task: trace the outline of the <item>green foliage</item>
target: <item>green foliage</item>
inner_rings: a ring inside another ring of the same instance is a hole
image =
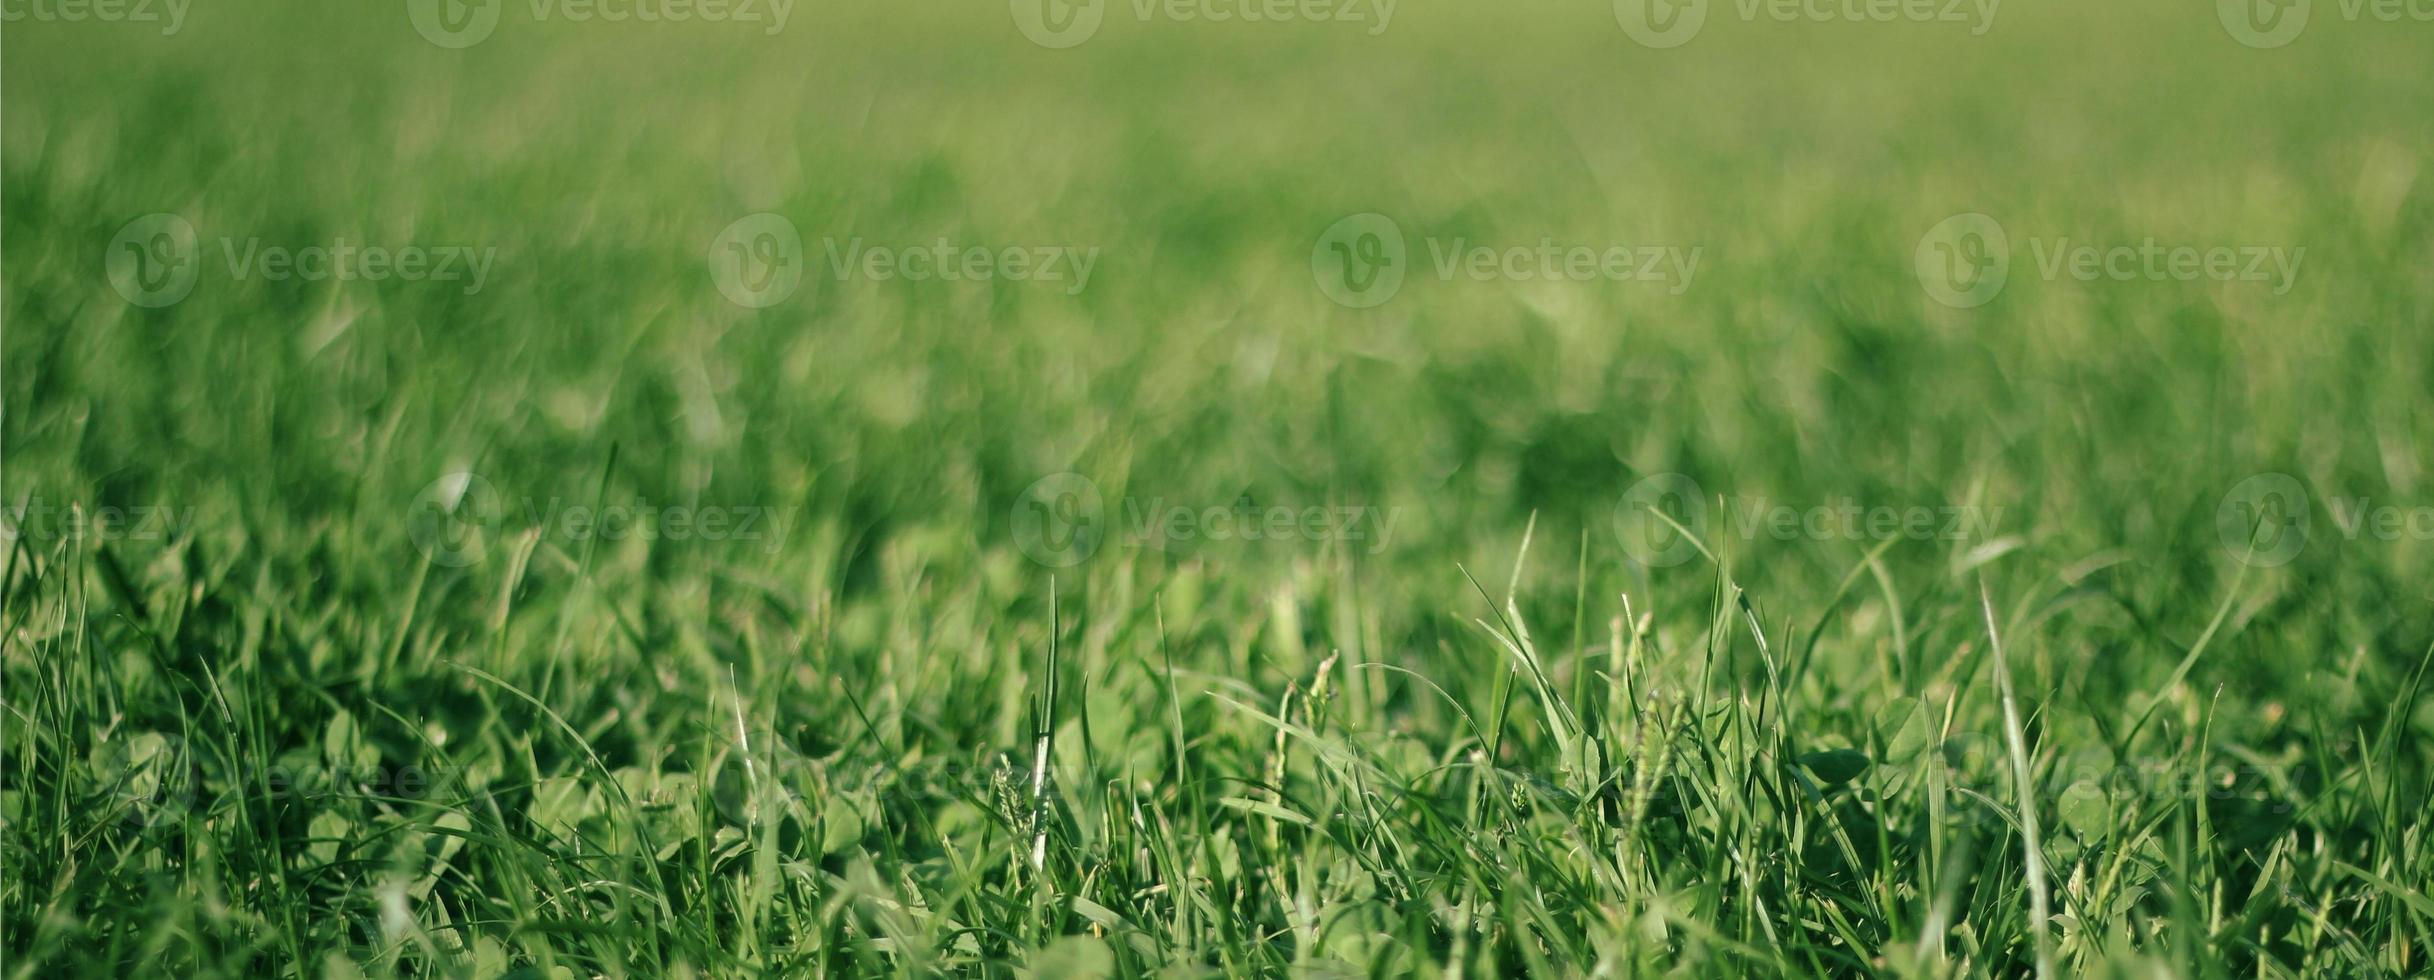
[[[1406,9],[1376,38],[1330,25],[1142,21],[1113,3],[1102,35],[1068,51],[1031,45],[993,4],[805,7],[775,36],[722,25],[510,21],[463,51],[427,44],[390,4],[199,5],[175,37],[105,23],[10,23],[0,161],[6,227],[0,490],[18,531],[0,552],[0,976],[332,977],[1382,975],[2027,976],[2045,948],[2062,976],[2420,975],[2429,954],[2428,534],[2345,533],[2345,501],[2425,508],[2434,345],[2427,27],[2332,18],[2284,49],[2242,47],[2206,11],[2019,4],[1981,38],[1931,24],[1778,24],[1711,3],[1704,35],[1675,50],[1634,45],[1602,5]],[[1699,247],[1688,286],[1438,276],[1434,251],[1455,242]],[[2146,240],[2308,249],[2291,284],[2040,276],[2040,247]],[[1093,247],[1089,284],[838,276],[828,246]],[[273,278],[230,263],[251,242],[495,249],[485,282]],[[1931,227],[1965,211],[1999,217],[2014,253],[2001,295],[1961,310],[1923,291],[1914,258]],[[1330,300],[1312,248],[1341,218],[1375,212],[1397,222],[1411,253],[1399,293],[1365,309]],[[193,292],[158,308],[128,302],[107,274],[114,234],[153,213],[180,214],[198,234]],[[764,211],[800,230],[801,285],[764,307],[724,294],[721,231]],[[2251,565],[2225,526],[2289,511],[2241,508],[2255,474],[2291,474],[2313,519],[2288,562]],[[1633,490],[1669,473],[1690,481],[1697,546],[1655,556]],[[1997,672],[2007,667],[2030,772],[2014,772]],[[2052,915],[2034,922],[2025,847],[2040,853]],[[1877,508],[1928,513],[1930,531],[1871,529]]]

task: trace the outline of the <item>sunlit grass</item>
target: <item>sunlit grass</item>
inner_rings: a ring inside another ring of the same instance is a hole
[[[2430,319],[2426,26],[2320,19],[2286,49],[2239,46],[2205,9],[2138,12],[2006,4],[1993,29],[1742,21],[1728,4],[1683,48],[1636,46],[1605,8],[1399,9],[1389,31],[1137,19],[1129,3],[1076,49],[1029,44],[1000,9],[796,9],[784,32],[510,20],[464,51],[427,44],[401,10],[196,8],[172,37],[111,24],[9,23],[5,51],[5,550],[0,596],[0,924],[7,976],[758,976],[971,973],[1800,976],[2417,975],[2429,951],[2426,709]],[[2305,253],[2280,279],[2068,274],[2055,254],[2145,244]],[[1983,306],[1948,306],[1919,274],[1940,222],[1972,212],[2001,224],[2009,279]],[[1330,270],[1385,254],[1329,230],[1359,214],[1388,220],[1408,256],[1392,297],[1346,304]],[[1696,274],[1555,281],[1514,271],[1569,248],[1697,259]],[[192,228],[190,286],[136,261],[169,223]],[[388,276],[269,271],[264,249],[363,266],[374,246]],[[406,248],[486,261],[479,278],[396,271]],[[979,252],[990,275],[906,277],[902,259]]]

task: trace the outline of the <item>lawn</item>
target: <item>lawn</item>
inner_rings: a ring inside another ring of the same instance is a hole
[[[2434,970],[2434,705],[2434,470],[2434,17],[2404,3],[1581,3],[956,2],[7,2],[0,60],[0,978],[1000,976],[2411,976]]]

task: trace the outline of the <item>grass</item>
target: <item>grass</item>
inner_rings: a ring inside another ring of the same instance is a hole
[[[1391,26],[1141,20],[1124,4],[1079,48],[1034,46],[995,8],[798,8],[788,25],[583,23],[509,7],[495,36],[460,51],[426,43],[390,4],[197,7],[172,36],[135,24],[11,21],[0,71],[7,548],[0,555],[0,975],[607,977],[862,975],[2408,976],[2427,971],[2434,850],[2428,839],[2428,391],[2434,356],[2427,25],[2318,16],[2287,48],[2243,47],[2199,5],[2137,12],[2091,2],[2006,6],[1982,37],[1950,24],[1777,22],[1718,4],[1691,45],[1640,47],[1602,5],[1399,9]],[[2069,247],[2169,244],[2306,251],[2286,281],[2073,277]],[[1983,306],[1940,303],[1916,267],[1940,221],[1975,211],[2007,231],[2009,281]],[[278,277],[259,255],[341,242],[488,255],[484,279]],[[1691,276],[1570,282],[1520,278],[1542,241],[1699,261]],[[951,281],[837,272],[846,248],[923,249],[985,249],[995,277]],[[1391,299],[1336,303],[1329,278],[1374,267],[1360,214],[1385,215],[1409,250]],[[196,272],[174,303],[131,303],[110,264],[163,241]],[[1093,259],[1088,281],[1014,278],[1003,250],[1037,254]],[[1457,248],[1532,251],[1473,277]]]

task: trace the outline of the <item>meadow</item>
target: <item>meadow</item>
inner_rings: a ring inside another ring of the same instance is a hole
[[[1810,3],[657,3],[23,3],[0,29],[0,977],[1501,976],[2422,976],[2434,951],[2426,666],[2434,648],[2434,274],[2434,24],[2406,4]]]

